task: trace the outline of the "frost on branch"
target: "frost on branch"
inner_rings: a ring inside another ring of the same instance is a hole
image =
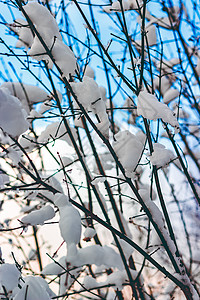
[[[137,111],[138,115],[142,115],[145,119],[146,118],[150,120],[156,120],[160,118],[165,122],[170,124],[171,126],[175,128],[175,130],[176,134],[179,130],[179,124],[174,113],[172,112],[168,106],[158,101],[158,99],[153,95],[145,91],[141,91],[138,96]]]
[[[17,137],[23,133],[29,128],[29,124],[26,120],[26,113],[24,109],[22,107],[20,102],[18,98],[12,96],[7,88],[2,88],[1,86],[0,91],[0,126],[4,132],[5,132],[13,137]]]

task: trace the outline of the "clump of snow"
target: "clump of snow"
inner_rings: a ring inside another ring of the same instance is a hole
[[[35,148],[37,144],[36,143],[36,138],[30,133],[26,134],[24,134],[20,136],[19,141],[20,145],[27,151],[25,152],[30,152]]]
[[[87,65],[84,71],[84,76],[86,76],[94,79],[95,77],[95,73],[93,69],[88,65]]]
[[[41,114],[41,115],[45,113],[46,111],[50,110],[52,105],[51,100],[46,100],[48,101],[44,101],[40,106],[39,110],[39,114]]]
[[[115,285],[114,289],[122,290],[123,288],[123,284],[130,282],[127,276],[126,270],[122,270],[124,271],[116,271],[109,275],[107,279],[104,283],[105,284],[111,284]],[[130,270],[133,280],[137,277],[138,273],[137,271],[131,270]]]
[[[164,219],[162,213],[158,207],[154,202],[149,199],[151,198],[147,199],[149,200],[145,199],[145,204],[151,213],[154,221],[158,224],[161,231],[165,228],[165,224]]]
[[[119,159],[119,160],[123,166],[127,171],[131,172],[135,171],[135,169],[141,157],[142,153],[144,149],[144,144],[145,136],[140,132],[139,132],[135,135],[130,132],[127,129],[126,131],[122,131],[117,133],[115,136],[115,140],[113,144],[113,147]]]
[[[23,155],[22,151],[20,150],[18,146],[14,145],[11,145],[11,146],[7,148],[8,152],[6,155],[8,158],[12,160],[12,164],[16,166],[17,166],[19,162],[20,162]]]
[[[54,177],[53,176],[49,178],[50,177],[45,174],[44,175],[42,174],[41,176],[46,183],[53,187],[61,193],[63,192],[60,182]],[[39,191],[38,191],[36,195],[38,195],[38,193],[42,195],[48,199],[53,201],[54,203],[55,199],[55,194],[50,191],[46,190],[41,190]]]
[[[72,256],[67,255],[67,259],[72,265],[77,266],[81,266],[89,264],[96,264],[94,265],[99,266],[103,265],[109,268],[111,267],[115,267],[122,271],[123,267],[123,266],[120,255],[112,248],[108,246],[93,245],[84,248],[78,249],[77,254]]]
[[[8,175],[4,173],[0,173],[0,188],[3,188],[5,184],[9,183],[10,181],[9,176]]]
[[[99,284],[96,280],[96,279],[90,276],[85,276],[84,279],[83,284],[85,288],[89,290],[90,289],[92,289],[99,286]]]
[[[170,150],[166,149],[165,146],[159,143],[155,143],[153,146],[153,152],[149,158],[152,164],[152,165],[156,165],[158,167],[162,167],[166,165],[172,160],[176,157],[175,156],[174,153]]]
[[[143,199],[144,196],[144,199],[149,199],[150,197],[151,194],[151,200],[155,200],[157,195],[155,191],[152,186],[151,186],[147,184],[145,184],[139,183],[138,185],[140,193]]]
[[[109,6],[105,6],[104,9],[104,11],[108,13],[116,12],[120,12],[121,10],[120,2],[118,1],[116,1],[112,3],[113,4]],[[129,7],[128,2],[123,0],[122,3],[123,9],[124,11],[129,9]]]
[[[68,257],[73,257],[76,255],[77,251],[76,245],[80,242],[81,234],[81,217],[79,211],[70,204],[69,199],[66,195],[62,194],[56,198],[55,205],[58,206],[59,210],[60,217],[59,222],[59,226],[61,235],[67,245],[67,253]]]
[[[28,112],[29,112],[32,105],[36,103],[46,101],[44,100],[48,100],[53,97],[50,95],[45,91],[37,86],[26,84],[19,82],[4,82],[1,86],[1,87],[6,88],[10,91],[11,95],[12,95],[18,98],[21,102],[24,109]]]
[[[41,273],[41,274],[46,275],[57,275],[63,272],[66,267],[66,256],[64,256],[60,258],[58,262],[60,264],[56,264],[55,262],[49,264],[44,267]]]
[[[53,41],[54,37],[58,37],[60,40],[62,39],[57,23],[55,19],[48,9],[44,6],[40,4],[37,2],[30,2],[24,6],[23,7],[24,10],[31,20],[35,26],[40,35],[48,46],[52,46]],[[35,48],[36,40],[38,40],[37,36],[35,36],[31,49]]]
[[[49,124],[45,129],[40,135],[38,139],[38,142],[41,143],[46,143],[51,139],[53,138],[54,139],[58,138],[63,140],[67,142],[70,146],[71,145],[71,141],[68,134],[67,130],[64,124],[65,123],[55,122],[50,124]],[[70,128],[74,138],[77,140],[77,136],[75,128],[71,127]]]
[[[27,215],[22,218],[21,221],[24,225],[43,225],[45,221],[46,221],[53,218],[55,216],[55,212],[53,208],[49,205],[47,205],[36,211],[33,211]]]
[[[3,188],[4,186],[3,178],[1,174],[0,175],[0,188]]]
[[[92,184],[95,185],[99,184],[98,183],[104,182],[108,179],[104,176],[101,176],[97,177],[92,180]]]
[[[145,91],[141,91],[138,96],[137,113],[145,118],[149,119],[150,120],[156,120],[160,118],[165,122],[170,124],[171,126],[175,128],[175,133],[179,131],[179,124],[174,113],[173,113],[167,105],[160,102],[158,100],[155,96]]]
[[[190,114],[187,112],[181,107],[176,103],[173,103],[172,108],[173,106],[173,112],[179,117],[177,118],[186,119],[190,118]]]
[[[149,22],[145,28],[146,32],[148,46],[152,46],[157,44],[157,40],[156,29],[155,25],[151,24],[151,22]],[[146,37],[145,40],[146,42]]]
[[[102,90],[94,80],[94,79],[87,76],[84,76],[83,81],[81,82],[72,83],[71,85],[73,90],[77,97],[79,102],[83,105],[84,108],[88,111],[92,110],[93,113],[97,115],[100,121],[100,123],[96,124],[96,125],[101,132],[107,137],[108,137],[109,125],[109,121],[108,116],[106,110],[106,105],[104,100],[103,99],[102,94]]]
[[[0,90],[0,126],[3,130],[5,132],[13,137],[17,137],[29,129],[29,124],[26,119],[26,113],[24,109],[23,109],[19,100],[19,99],[11,95],[8,89],[1,87]]]
[[[36,208],[37,204],[33,204],[35,205],[27,205],[21,208],[20,212],[26,212],[27,213],[32,211]],[[33,196],[33,198],[32,201],[34,198]]]
[[[93,103],[93,106],[96,102],[101,100],[101,96],[100,91],[98,85],[93,78],[87,77],[89,76],[84,76],[83,80],[84,81],[80,82],[71,83],[72,88],[74,92],[78,98],[78,101],[83,105],[86,110],[90,110],[92,109],[91,107]]]
[[[131,10],[134,9],[134,10],[138,9],[138,4],[140,7],[141,2],[140,0],[136,1],[138,0],[127,0],[129,1],[123,0],[122,3],[123,11]],[[106,6],[104,7],[104,11],[108,13],[116,12],[120,12],[122,11],[121,6],[119,1],[116,1],[111,4],[113,5]]]
[[[55,295],[50,289],[46,281],[42,278],[41,277],[27,276],[28,277],[24,278],[24,284],[22,284],[22,288],[21,289],[17,288],[14,290],[13,295],[13,300],[20,300],[24,299],[29,300],[34,300],[38,299],[43,300],[49,300]]]
[[[170,78],[166,76],[162,76],[161,78],[157,77],[158,78],[154,79],[154,88],[160,91],[160,92],[162,96],[170,89],[171,85]]]
[[[84,232],[84,235],[85,239],[89,239],[89,240],[95,236],[96,234],[96,230],[94,228],[88,227],[87,227]]]
[[[178,263],[178,259],[175,253],[176,253],[176,248],[174,242],[169,235],[167,230],[165,226],[165,222],[162,213],[158,207],[154,202],[149,199],[145,199],[145,204],[150,212],[154,221],[155,221],[158,226],[160,231],[161,231],[170,250],[174,255],[174,256]]]
[[[28,22],[26,20],[19,18],[15,20],[13,24],[10,25],[10,28],[17,33],[18,37],[18,42],[17,40],[16,47],[18,48],[25,47],[27,51],[29,47],[31,47],[34,38],[31,30],[30,29]]]
[[[63,76],[69,78],[69,74],[73,75],[75,73],[76,67],[76,59],[71,49],[61,41],[58,39],[56,39],[54,44],[52,48],[52,54],[56,62],[56,63],[63,73]]]
[[[170,102],[179,96],[179,90],[175,88],[170,88],[170,89],[166,91],[163,97],[163,102],[166,104],[170,103]]]
[[[133,9],[134,10],[138,9],[138,5],[140,7],[142,7],[143,3],[142,4],[142,0],[128,0],[129,8],[129,9]]]
[[[120,238],[119,242],[123,250],[125,256],[127,260],[129,259],[132,254],[134,250],[134,248],[129,244],[125,241],[121,239]],[[112,244],[116,246],[116,244],[113,240]]]
[[[7,293],[11,292],[14,288],[18,286],[19,280],[19,279],[21,275],[20,271],[18,269],[15,264],[11,264],[5,263],[0,265],[0,284],[1,288],[2,286],[6,289]]]
[[[57,65],[62,71],[64,76],[68,78],[70,73],[72,76],[75,72],[76,66],[76,59],[74,54],[68,46],[63,43],[61,35],[59,31],[59,28],[54,17],[46,7],[36,2],[30,2],[23,7],[25,11],[35,26],[37,31],[41,37],[51,53]],[[34,58],[39,61],[42,60],[46,60],[49,64],[50,69],[54,65],[44,47],[40,41],[39,37],[36,34],[28,54]]]
[[[145,47],[148,46],[150,47],[156,45],[157,43],[156,27],[150,22],[146,25],[145,30],[146,34],[144,39],[144,43]],[[142,40],[136,40],[135,43],[136,48],[138,47],[139,49],[137,50],[141,50],[142,42]]]

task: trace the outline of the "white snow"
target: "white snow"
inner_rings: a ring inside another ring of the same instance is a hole
[[[27,151],[25,152],[30,152],[35,148],[37,144],[35,143],[36,141],[35,137],[32,135],[30,134],[32,133],[27,133],[29,134],[24,134],[20,136],[19,141],[20,145]]]
[[[156,45],[157,43],[157,38],[156,29],[155,25],[154,25],[150,22],[146,25],[145,30],[146,34],[144,40],[144,44],[146,48],[148,44],[149,47]],[[139,45],[141,48],[142,42],[141,38],[140,40],[136,40],[135,42],[136,44],[136,48]]]
[[[4,187],[4,183],[2,175],[0,173],[0,188],[3,188]]]
[[[96,230],[94,228],[88,227],[87,227],[84,232],[84,237],[87,238],[91,239],[92,238],[96,235]]]
[[[16,286],[17,288],[18,282],[19,284],[19,279],[21,275],[20,271],[18,269],[15,264],[11,264],[5,263],[0,265],[0,285],[1,287],[4,286],[7,292],[8,293],[12,291]]]
[[[138,96],[137,111],[138,115],[142,115],[143,117],[148,119],[151,120],[156,120],[160,118],[165,122],[170,124],[171,126],[175,128],[175,132],[176,134],[179,130],[179,124],[174,113],[172,112],[168,106],[158,101],[158,99],[153,95],[145,91],[141,91],[139,95]]]
[[[87,76],[94,79],[95,77],[95,73],[93,69],[94,68],[92,68],[88,65],[87,65],[84,71],[84,76]]]
[[[24,109],[23,109],[19,100],[19,99],[11,95],[8,89],[1,87],[0,88],[0,126],[3,130],[5,132],[9,134],[13,137],[17,137],[21,134],[25,132],[29,128],[29,124],[26,120],[26,113]]]
[[[59,265],[54,262],[51,263],[45,266],[42,271],[41,274],[46,275],[57,275],[63,272],[66,267],[66,256],[61,257],[58,261]],[[63,265],[63,269],[62,267]]]
[[[24,225],[43,225],[45,221],[52,219],[55,215],[54,209],[49,205],[47,205],[38,210],[33,211],[27,215],[22,218],[21,221]]]
[[[158,167],[162,167],[166,165],[172,160],[176,157],[175,156],[174,153],[170,150],[166,149],[165,146],[159,143],[155,143],[153,146],[153,150],[154,150],[152,154],[149,158],[152,164],[152,165],[156,165]]]
[[[55,19],[48,9],[44,6],[40,4],[37,2],[30,2],[24,6],[23,7],[24,10],[34,24],[40,35],[45,41],[48,44],[52,42],[54,37],[58,37],[61,41],[62,38],[59,31],[59,28]],[[34,40],[33,45],[35,42],[35,37]]]
[[[99,266],[103,265],[109,268],[111,267],[115,267],[122,271],[123,267],[123,266],[120,255],[112,248],[108,246],[92,245],[84,248],[78,249],[76,254],[75,255],[70,257],[67,255],[67,259],[72,265],[77,266],[81,266],[89,264],[96,264],[94,265]]]
[[[160,89],[160,91],[162,95],[162,96],[169,90],[171,86],[171,81],[170,83],[169,77],[165,76],[160,77],[162,78],[156,77],[158,78],[154,79],[154,88],[158,90]]]
[[[170,102],[179,96],[179,90],[175,88],[170,88],[170,89],[165,92],[167,93],[165,93],[163,98],[163,102],[166,104],[170,103]]]
[[[139,132],[135,135],[130,132],[127,129],[126,131],[122,131],[118,132],[115,136],[115,140],[113,144],[113,147],[119,159],[123,166],[127,171],[132,172],[134,171],[141,156],[144,148],[144,142],[145,136],[140,132]]]
[[[15,289],[13,294],[14,294],[13,300],[20,300],[24,299],[29,300],[37,300],[35,299],[42,300],[50,300],[52,295],[54,295],[52,291],[49,288],[47,282],[45,285],[45,280],[40,277],[28,276],[25,278],[24,279],[25,283],[23,284],[21,289],[17,288]],[[26,298],[25,296],[26,294]]]
[[[79,102],[82,104],[84,108],[88,111],[92,110],[94,114],[97,114],[100,120],[100,123],[96,124],[96,125],[101,132],[107,137],[108,137],[109,125],[109,121],[108,116],[106,110],[106,105],[104,100],[102,96],[102,88],[100,88],[93,78],[87,77],[89,76],[84,76],[83,81],[81,82],[72,83],[71,85],[73,90],[77,97]]]
[[[69,78],[69,74],[73,75],[75,73],[76,67],[76,59],[74,55],[74,54],[70,48],[57,38],[52,48],[52,54],[56,62],[56,63],[63,73],[63,76],[66,76],[64,77]]]
[[[51,98],[52,96],[50,95],[45,91],[37,86],[26,84],[19,82],[4,82],[1,86],[1,87],[6,88],[10,91],[11,95],[12,95],[18,98],[21,102],[24,109],[28,112],[30,111],[30,107],[34,104],[40,102],[42,102],[46,100]]]
[[[68,46],[63,43],[61,34],[60,34],[58,25],[55,19],[48,9],[44,6],[36,2],[30,2],[23,7],[25,11],[35,26],[40,36],[43,40],[50,51],[57,65],[61,70],[65,77],[69,78],[69,74],[74,74],[76,67],[76,59],[74,54]],[[50,58],[37,35],[35,35],[34,39],[28,54],[34,58],[39,61],[41,60],[45,60],[49,63],[49,67],[52,68],[53,64]]]
[[[122,290],[123,288],[123,284],[128,283],[129,281],[126,271],[127,270],[122,270],[124,271],[115,271],[111,274],[109,275],[107,279],[104,283],[105,284],[113,284],[115,285],[114,289]],[[138,273],[137,271],[131,270],[130,270],[133,280],[137,277]]]
[[[190,118],[190,114],[187,112],[175,102],[172,104],[173,112],[177,115],[175,116],[179,116],[177,117],[183,119],[188,119]]]
[[[50,124],[45,128],[45,129],[40,135],[38,139],[38,142],[41,143],[45,143],[49,141],[49,140],[53,138],[54,139],[58,138],[65,141],[70,145],[71,145],[71,141],[68,134],[65,126],[63,122],[62,123],[58,122],[54,122]],[[74,138],[77,140],[77,136],[75,128],[71,127],[70,128]]]
[[[96,279],[91,276],[85,276],[84,279],[83,284],[86,289],[91,289],[97,287],[98,287],[99,284],[96,280]]]
[[[13,30],[17,32],[18,36],[18,40],[16,44],[17,49],[18,48],[25,47],[27,51],[29,47],[31,47],[34,38],[27,21],[23,19],[19,18],[14,21],[14,24],[11,24],[10,26]]]
[[[91,110],[92,108],[92,103],[94,103],[101,100],[101,95],[98,84],[96,83],[94,79],[87,76],[84,76],[83,80],[84,81],[80,82],[71,83],[72,88],[74,92],[78,98],[78,101],[83,105],[86,110]]]
[[[58,206],[60,215],[59,226],[61,235],[67,245],[67,253],[68,257],[76,255],[77,249],[76,250],[76,245],[80,242],[81,234],[81,217],[79,211],[74,207],[70,204],[69,199],[66,195],[62,194],[57,197],[57,198],[54,205]]]
[[[108,13],[116,12],[120,12],[121,10],[121,6],[119,1],[116,1],[111,4],[113,5],[107,6],[104,7],[104,11]],[[130,3],[130,1],[123,0],[122,2],[123,10],[125,11],[129,9],[130,7],[129,1]]]
[[[4,186],[4,184],[6,184],[10,182],[9,176],[8,175],[4,173],[0,173],[0,187],[3,188]]]

